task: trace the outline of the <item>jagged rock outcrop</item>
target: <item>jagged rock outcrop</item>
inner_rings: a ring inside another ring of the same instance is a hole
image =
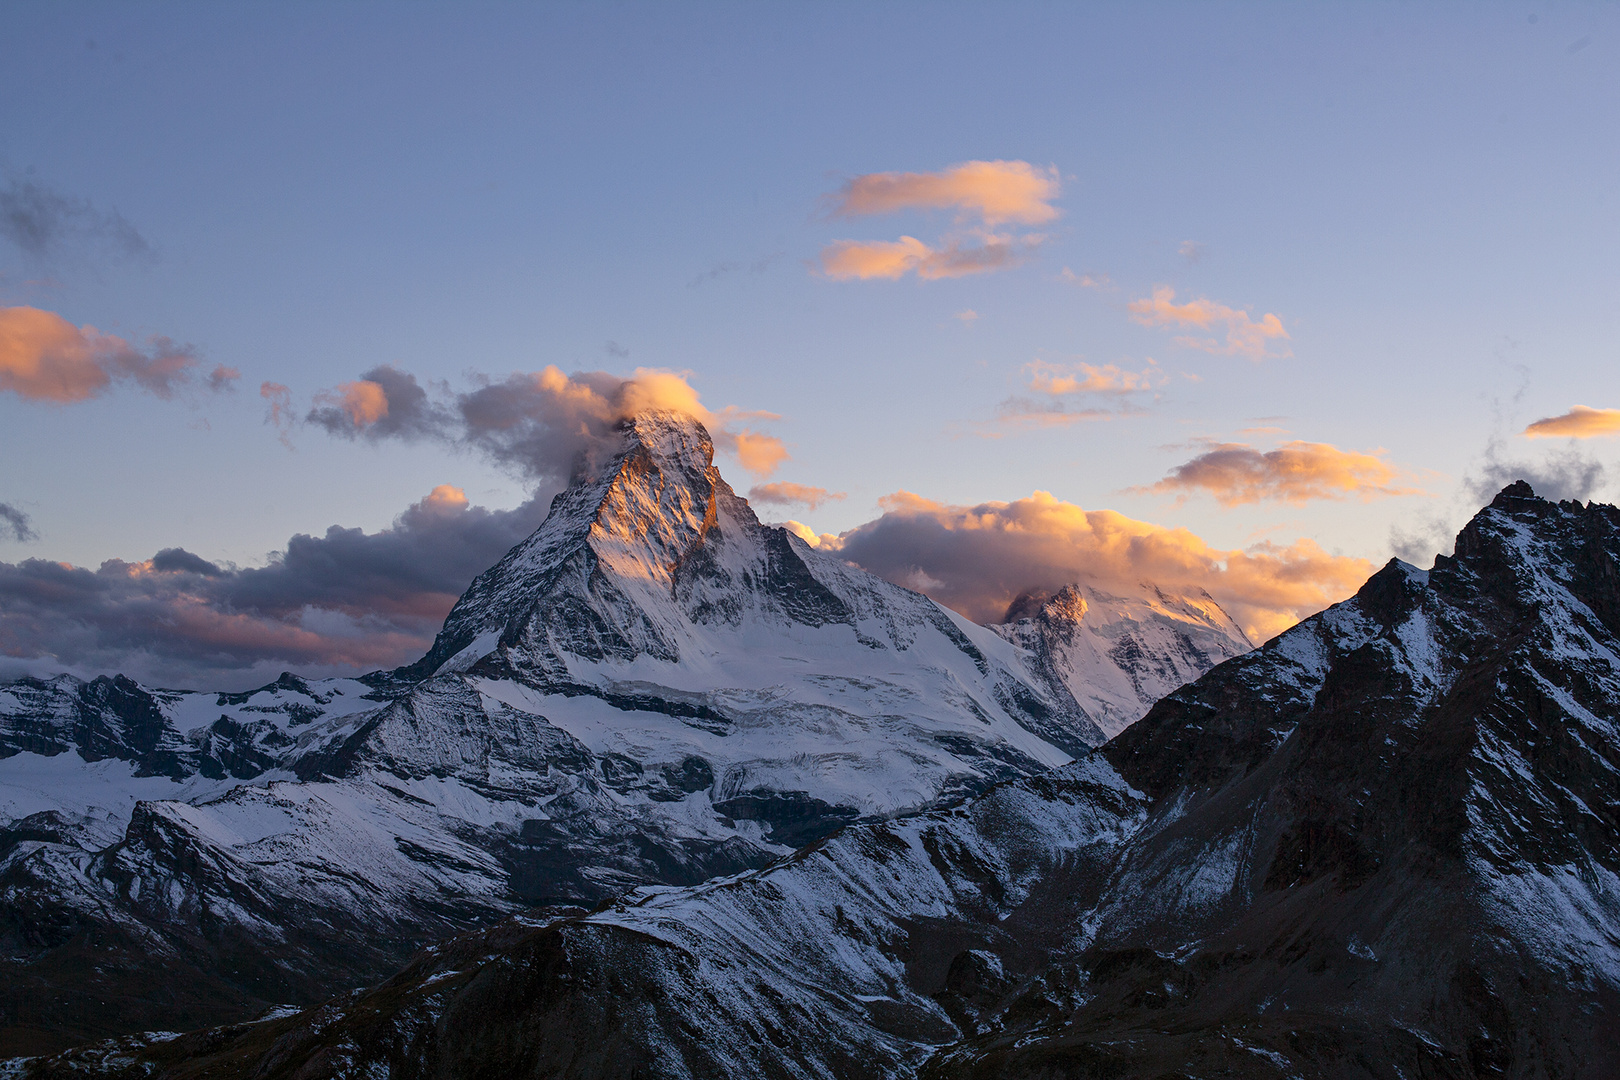
[[[1616,617],[1620,510],[1540,500],[1522,482],[1506,489],[1461,532],[1454,554],[1426,572],[1392,560],[1353,597],[1174,692],[1098,752],[1042,776],[1011,781],[962,806],[901,821],[854,825],[772,867],[686,889],[642,890],[587,916],[518,920],[427,950],[390,981],[302,1014],[162,1041],[100,1046],[29,1066],[33,1078],[82,1076],[113,1063],[183,1077],[492,1076],[535,1077],[1064,1077],[1603,1078],[1620,1075],[1620,632]]]

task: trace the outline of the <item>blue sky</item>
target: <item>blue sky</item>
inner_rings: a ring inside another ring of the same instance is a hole
[[[336,438],[317,426],[268,427],[260,383],[285,384],[300,415],[314,396],[383,363],[464,390],[474,373],[683,371],[708,408],[768,410],[791,456],[771,478],[847,494],[817,507],[770,509],[835,534],[877,517],[880,497],[902,490],[958,506],[1034,493],[1190,531],[1221,550],[1308,537],[1328,552],[1381,562],[1402,536],[1432,551],[1513,463],[1585,497],[1615,498],[1615,439],[1523,439],[1525,425],[1579,406],[1617,407],[1619,11],[1611,6],[1564,4],[839,4],[542,5],[10,3],[0,39],[0,182],[66,199],[76,231],[34,253],[0,238],[0,307],[34,307],[138,345],[160,334],[242,374],[231,392],[184,389],[167,401],[124,379],[85,400],[59,404],[0,391],[0,501],[27,515],[35,540],[0,539],[0,560],[140,561],[169,546],[245,567],[334,523],[375,532],[442,483],[496,510],[519,506],[532,486],[465,446]],[[936,242],[978,227],[947,208],[833,218],[827,200],[855,178],[885,172],[934,173],[969,160],[1023,162],[1057,176],[1056,217],[1019,266],[949,279],[832,280],[818,260],[835,240]],[[1379,457],[1397,472],[1396,491],[1225,506],[1207,489],[1142,492],[1214,441],[1265,452],[1293,439]],[[1280,322],[1289,336],[1258,361],[1176,344],[1186,327],[1142,325],[1129,308],[1159,288]],[[1154,374],[1151,392],[1067,401],[1124,415],[1036,429],[999,422],[1040,364],[1073,373],[1081,363]],[[739,490],[759,480],[721,459]],[[146,244],[123,243],[113,213]]]

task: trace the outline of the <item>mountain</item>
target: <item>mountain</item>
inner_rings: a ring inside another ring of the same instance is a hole
[[[772,866],[682,889],[644,888],[584,916],[515,919],[425,950],[391,980],[300,1013],[193,1035],[130,1038],[15,1067],[16,1076],[161,1075],[196,1077],[478,1076],[611,1077],[1059,1077],[1608,1078],[1620,1072],[1620,509],[1540,500],[1523,482],[1508,487],[1460,532],[1454,554],[1426,572],[1393,560],[1351,598],[1177,690],[1099,751],[1043,775],[1011,780],[956,808],[848,827]]]
[[[1251,650],[1253,644],[1225,611],[1202,589],[1172,595],[1152,583],[1141,583],[1128,595],[1119,595],[1082,583],[1073,583],[1052,594],[1031,591],[1020,596],[1009,607],[1005,623],[992,629],[1029,652],[1031,666],[1049,685],[1062,686],[1072,694],[1102,737],[1111,738],[1143,716],[1156,701],[1223,661]]]
[[[0,689],[0,1054],[30,1052],[140,1028],[187,1028],[247,1017],[276,1002],[308,1003],[387,976],[425,943],[521,913],[581,912],[641,885],[687,885],[766,866],[849,823],[912,816],[1068,761],[1147,708],[1146,695],[1249,645],[1206,597],[1144,596],[1116,603],[1087,592],[1094,616],[1050,603],[1008,627],[987,629],[762,523],[717,473],[709,435],[691,419],[653,412],[626,422],[605,455],[556,498],[542,527],[468,587],[426,657],[407,667],[354,680],[305,681],[290,673],[251,693],[156,691],[123,678],[20,680]]]

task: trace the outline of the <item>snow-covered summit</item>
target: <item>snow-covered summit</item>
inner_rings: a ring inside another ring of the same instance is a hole
[[[1146,581],[1121,594],[1082,583],[1067,585],[1054,594],[1026,593],[1010,604],[1006,622],[993,629],[1029,652],[1034,667],[1047,681],[1067,688],[1105,740],[1114,736],[1141,717],[1154,702],[1223,661],[1254,648],[1244,632],[1205,590],[1197,589],[1174,594]]]

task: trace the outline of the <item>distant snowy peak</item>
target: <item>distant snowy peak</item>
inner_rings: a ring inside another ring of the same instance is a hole
[[[1254,646],[1233,619],[1202,588],[1173,593],[1143,582],[1123,595],[1076,582],[1053,594],[1032,591],[1019,596],[1009,607],[1006,623],[992,628],[1008,640],[1028,650],[1039,673],[1067,690],[1105,738],[1112,738],[1142,716],[1159,699],[1223,661],[1250,651]]]

